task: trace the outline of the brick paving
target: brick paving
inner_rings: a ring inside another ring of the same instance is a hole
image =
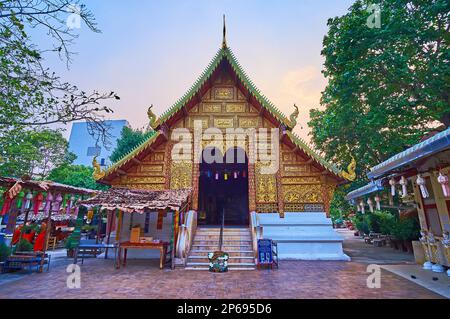
[[[436,294],[405,279],[383,270],[380,289],[369,289],[366,285],[366,264],[355,262],[308,261],[282,261],[279,270],[245,271],[233,271],[223,274],[216,274],[200,271],[172,270],[158,270],[158,261],[131,261],[125,269],[115,270],[111,260],[89,259],[81,268],[81,289],[67,289],[66,284],[67,274],[65,270],[69,260],[57,263],[48,273],[29,275],[17,281],[0,284],[0,298],[174,298],[178,299],[231,298],[256,298],[260,299],[275,298],[397,298],[443,298]]]

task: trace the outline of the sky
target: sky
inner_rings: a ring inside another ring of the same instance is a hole
[[[69,68],[55,56],[47,58],[46,63],[62,77],[85,91],[115,91],[122,99],[108,104],[115,110],[110,119],[127,119],[133,128],[146,127],[148,122],[146,114],[147,108],[153,103],[155,114],[160,115],[188,90],[206,67],[220,47],[222,40],[222,14],[226,15],[228,44],[246,72],[263,94],[288,116],[292,113],[294,102],[300,107],[299,124],[294,131],[309,142],[308,130],[309,109],[319,107],[321,93],[327,83],[321,72],[324,60],[320,53],[329,18],[345,14],[354,0],[283,0],[279,1],[257,0],[148,0],[86,0],[85,3],[95,16],[102,33],[91,32],[86,25],[80,25],[79,36],[72,48],[77,54]],[[46,44],[47,37],[43,36],[36,40],[38,44]],[[65,136],[71,132],[69,126]]]

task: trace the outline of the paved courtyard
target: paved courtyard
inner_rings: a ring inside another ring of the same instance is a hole
[[[96,259],[87,259],[81,269],[81,289],[68,289],[66,283],[68,276],[65,269],[72,261],[65,258],[65,251],[53,253],[50,272],[29,275],[9,274],[0,275],[0,298],[164,298],[187,299],[222,298],[256,298],[260,299],[275,298],[358,298],[443,298],[442,296],[384,269],[381,270],[381,288],[369,289],[366,284],[368,264],[415,266],[413,256],[387,247],[377,248],[366,244],[349,230],[338,230],[346,239],[344,243],[344,251],[353,258],[351,262],[326,261],[281,261],[279,270],[245,271],[233,271],[223,274],[214,274],[202,271],[170,270],[159,270],[157,260],[130,260],[126,268],[118,270],[114,269],[112,260]]]
[[[170,270],[159,270],[156,261],[131,261],[125,269],[115,270],[111,261],[99,259],[86,260],[81,269],[81,289],[68,289],[66,285],[67,274],[65,270],[67,261],[54,266],[49,273],[27,275],[18,280],[0,284],[0,298],[179,298],[183,299],[206,298],[361,298],[441,298],[440,296],[405,279],[383,270],[381,280],[381,289],[369,289],[366,285],[366,264],[351,262],[334,262],[288,261],[282,262],[279,270],[247,271],[240,271],[218,274],[200,271]]]

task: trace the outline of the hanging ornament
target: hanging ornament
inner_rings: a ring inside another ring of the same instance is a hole
[[[357,202],[356,206],[357,212],[360,212],[361,211],[360,206]]]
[[[40,207],[43,202],[44,198],[43,194],[40,192],[35,196],[33,206],[33,211],[34,215],[37,215],[39,212]]]
[[[228,180],[228,174],[226,173],[224,173],[224,179],[225,181]]]
[[[66,211],[66,215],[70,215],[70,212],[73,204],[75,200],[75,196],[73,194],[69,199],[68,203],[67,201]]]
[[[377,194],[374,199],[375,199],[376,205],[376,210],[380,211],[381,209],[381,203],[380,205],[381,199],[378,194]]]
[[[372,199],[369,197],[367,201],[367,203],[369,206],[370,212],[372,213],[374,212],[374,208]]]
[[[87,213],[87,218],[86,223],[89,224],[91,223],[94,213],[93,209],[91,208]]]
[[[234,173],[234,179],[237,179],[238,177],[238,173],[236,170]]]
[[[217,171],[215,175],[215,180],[218,180],[219,178],[219,174]]]
[[[207,171],[207,177],[210,178],[211,178],[211,171]]]
[[[52,203],[53,199],[53,195],[50,193],[52,192],[48,192],[45,200],[46,201],[44,210],[45,214],[45,216],[48,216]]]
[[[429,193],[426,187],[426,182],[424,178],[419,174],[418,174],[416,182],[419,187],[423,198],[427,198],[429,197]]]
[[[31,206],[31,203],[33,198],[33,194],[31,192],[28,192],[27,196],[26,194],[26,200],[25,205],[24,205],[26,210],[30,210]]]
[[[365,209],[363,200],[360,201],[361,213],[364,214],[365,213]]]
[[[20,211],[21,210],[23,205],[23,200],[25,196],[25,194],[22,190],[17,196],[17,203],[16,201],[17,207]]]
[[[396,190],[395,188],[396,182],[394,178],[391,178],[389,181],[389,183],[391,187],[391,195],[394,196],[396,195]]]
[[[55,200],[56,204],[53,210],[54,212],[58,212],[60,210],[62,201],[63,201],[62,195],[59,193],[56,198]]]
[[[399,183],[402,187],[402,198],[406,198],[408,194],[407,189],[408,180],[403,176],[402,176],[399,182]]]
[[[244,170],[242,174],[243,178],[246,178],[246,171]]]
[[[445,197],[450,197],[450,193],[449,180],[448,176],[445,175],[440,172],[439,171],[439,175],[437,179],[439,183],[440,184],[441,184],[444,196]]]
[[[12,199],[9,196],[8,191],[5,191],[3,195],[4,202],[3,205],[1,212],[1,216],[4,216],[10,209],[12,203]]]

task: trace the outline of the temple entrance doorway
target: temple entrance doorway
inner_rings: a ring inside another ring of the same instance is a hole
[[[200,165],[199,188],[199,210],[198,225],[220,226],[222,222],[222,213],[224,213],[225,218],[225,226],[248,226],[249,220],[249,202],[248,179],[248,159],[244,151],[240,148],[230,148],[224,157],[218,148],[205,149],[202,154],[202,159]],[[211,163],[211,156],[215,158]]]

